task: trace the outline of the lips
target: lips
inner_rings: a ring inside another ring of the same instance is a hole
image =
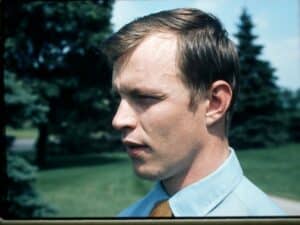
[[[123,143],[126,148],[126,150],[129,155],[130,156],[134,158],[141,157],[142,154],[144,154],[144,152],[149,150],[149,149],[148,145],[145,144],[140,142],[128,140],[123,140]]]

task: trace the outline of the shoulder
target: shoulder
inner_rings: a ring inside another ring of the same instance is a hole
[[[261,190],[251,182],[248,178],[244,177],[238,186],[218,205],[212,213],[211,211],[211,216],[218,214],[225,214],[228,216],[232,215],[233,216],[276,216],[285,215],[285,213]]]
[[[235,196],[240,199],[241,202],[246,206],[249,211],[250,212],[256,215],[262,215],[266,216],[266,215],[270,216],[275,215],[283,215],[284,213],[264,192],[255,185],[247,178],[245,177],[234,193]]]

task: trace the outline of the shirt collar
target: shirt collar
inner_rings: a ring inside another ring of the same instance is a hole
[[[240,182],[243,176],[243,173],[240,165],[235,153],[233,149],[230,148],[230,155],[218,169],[211,174],[195,183],[188,186],[178,192],[169,199],[170,206],[174,215],[177,216],[204,216],[208,213],[220,203]],[[165,190],[159,185],[161,187],[157,187],[160,192]]]
[[[170,197],[166,192],[160,182],[157,182],[151,191],[147,194],[143,200],[143,205],[142,216],[147,216],[155,205],[159,202],[168,199],[174,216],[184,217],[197,216],[204,216],[217,206],[225,197],[233,191],[235,187],[239,184],[243,177],[243,173],[240,165],[234,150],[230,147],[230,155],[218,169],[211,174],[195,183],[191,184]],[[141,205],[138,205],[136,210],[140,210]]]

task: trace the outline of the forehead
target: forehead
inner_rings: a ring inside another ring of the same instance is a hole
[[[142,81],[158,80],[159,81],[167,77],[165,76],[172,77],[178,79],[178,76],[175,75],[178,74],[176,61],[177,43],[177,39],[175,35],[170,33],[156,33],[151,35],[146,38],[131,52],[121,58],[116,62],[114,66],[113,77],[113,82],[114,86],[118,86],[119,83],[125,83],[128,81],[135,80],[136,84]]]

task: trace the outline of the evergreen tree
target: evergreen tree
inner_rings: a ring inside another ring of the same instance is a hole
[[[294,91],[287,89],[282,89],[281,92],[281,100],[284,110],[284,112],[283,117],[284,115],[286,122],[287,120],[287,125],[289,137],[289,141],[292,142],[300,142],[300,89]]]
[[[15,128],[20,128],[24,125],[24,121],[34,120],[35,121],[44,121],[46,120],[45,116],[48,111],[48,107],[40,103],[37,95],[33,94],[33,90],[21,80],[16,79],[16,74],[6,70],[4,70],[4,85],[5,89],[4,93],[5,105],[5,119],[6,125]]]
[[[34,183],[36,179],[36,167],[31,166],[26,160],[19,156],[10,152],[9,152],[7,156],[7,181],[8,191],[6,199],[7,212],[4,216],[9,219],[30,218],[36,218],[47,217],[53,215],[56,211],[54,208],[45,202],[34,188]]]
[[[110,21],[113,1],[109,0],[95,1],[69,1],[65,2],[49,1],[34,1],[26,2],[11,0],[4,3],[4,15],[5,21],[4,26],[5,42],[4,67],[8,74],[15,74],[17,80],[22,80],[22,82],[38,100],[35,104],[39,104],[45,110],[43,119],[32,117],[33,122],[39,130],[39,137],[37,143],[37,162],[41,166],[45,163],[46,148],[50,134],[58,139],[62,149],[67,152],[87,152],[96,147],[102,149],[98,139],[101,135],[110,133],[110,123],[113,107],[112,97],[109,91],[111,86],[110,69],[104,56],[95,54],[94,49],[99,48],[102,41],[111,31]]]
[[[279,97],[280,90],[275,82],[276,78],[274,74],[275,70],[268,61],[260,59],[260,55],[264,46],[255,43],[257,36],[253,34],[253,30],[254,26],[252,22],[251,17],[245,8],[240,17],[239,29],[236,35],[238,42],[238,49],[240,60],[240,66],[241,70],[240,79],[240,91],[235,114],[232,121],[232,126],[230,136],[231,144],[237,148],[263,147],[282,143],[286,140],[287,136],[285,129],[285,120],[281,117],[282,109]]]
[[[35,189],[33,185],[36,178],[36,168],[19,156],[9,151],[9,148],[12,143],[14,138],[8,138],[6,135],[6,141],[3,153],[3,164],[5,173],[1,178],[1,189],[4,189],[1,195],[1,202],[3,206],[1,216],[11,219],[24,218],[41,217],[53,215],[55,211],[49,204],[42,200],[40,196]],[[43,121],[48,110],[49,109],[42,104],[40,104],[38,96],[34,94],[30,87],[21,80],[16,78],[16,74],[7,70],[4,70],[4,91],[3,95],[5,104],[5,113],[3,113],[5,121],[5,125],[15,128],[19,128],[23,126],[25,121],[33,120],[38,121]]]

